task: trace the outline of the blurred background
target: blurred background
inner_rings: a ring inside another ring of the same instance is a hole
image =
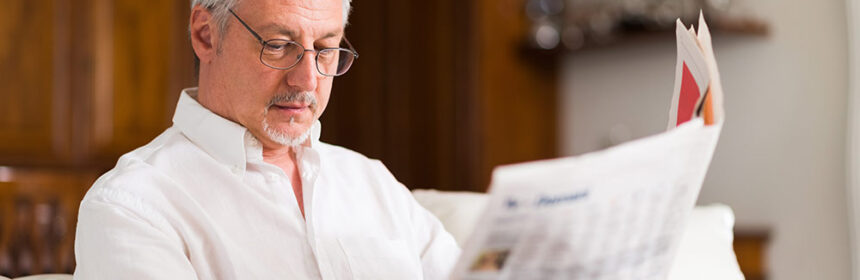
[[[851,259],[855,219],[852,195],[858,195],[852,170],[860,155],[853,147],[854,100],[855,51],[854,0],[785,1],[767,0],[433,0],[429,1],[355,0],[346,34],[361,55],[348,74],[336,79],[330,104],[323,116],[323,141],[347,147],[383,161],[401,182],[410,187],[485,192],[492,168],[496,165],[586,153],[665,130],[674,76],[675,57],[674,20],[679,17],[692,24],[702,8],[711,26],[726,97],[727,123],[698,203],[724,203],[736,213],[735,249],[747,279],[851,279],[858,267]],[[73,242],[78,203],[94,180],[113,166],[120,155],[144,144],[168,127],[181,89],[196,85],[187,30],[189,0],[4,0],[0,15],[0,276],[74,271]]]

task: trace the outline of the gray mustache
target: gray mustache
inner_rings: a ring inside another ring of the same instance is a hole
[[[267,107],[275,106],[274,105],[280,103],[296,102],[309,103],[311,108],[316,108],[317,102],[316,97],[312,93],[308,92],[299,92],[297,93],[283,94],[279,94],[273,97],[268,103]]]

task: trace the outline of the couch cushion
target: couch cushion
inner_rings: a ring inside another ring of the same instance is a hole
[[[732,209],[725,205],[716,204],[707,206],[699,206],[694,209],[689,217],[669,276],[669,280],[695,279],[712,280],[731,279],[744,279],[739,267],[733,248],[733,235],[734,217]]]
[[[489,198],[486,194],[471,192],[447,192],[432,190],[414,190],[413,194],[416,200],[423,206],[439,218],[448,232],[452,234],[458,244],[462,247],[473,230],[477,222],[487,205]]]

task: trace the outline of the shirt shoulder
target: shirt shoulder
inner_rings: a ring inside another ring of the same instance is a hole
[[[95,201],[124,208],[134,212],[143,212],[140,214],[152,214],[160,203],[167,201],[169,193],[178,186],[170,175],[171,170],[186,164],[192,157],[199,157],[202,152],[197,148],[180,132],[174,128],[169,128],[149,143],[121,156],[113,168],[98,178],[94,184],[87,192],[81,204],[83,206]]]

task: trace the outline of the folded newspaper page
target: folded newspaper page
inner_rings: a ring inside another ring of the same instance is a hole
[[[630,142],[605,150],[580,156],[498,167],[494,172],[490,192],[490,202],[469,240],[452,274],[451,279],[666,279],[687,218],[694,206],[719,137],[723,121],[722,94],[707,25],[702,18],[698,32],[686,29],[679,20],[677,29],[678,59],[674,94],[670,109],[669,130],[661,134]]]

